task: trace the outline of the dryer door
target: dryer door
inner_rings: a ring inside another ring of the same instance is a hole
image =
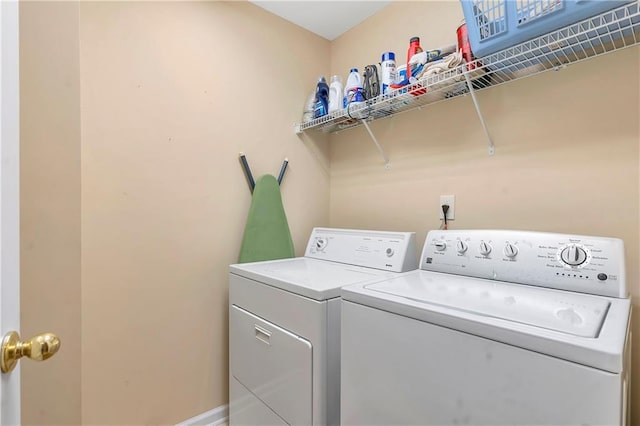
[[[230,373],[252,393],[289,424],[312,424],[312,346],[310,342],[254,315],[234,305],[230,308]]]

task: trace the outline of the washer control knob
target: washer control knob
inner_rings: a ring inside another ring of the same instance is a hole
[[[441,241],[437,241],[434,243],[436,250],[440,251],[444,251],[446,248],[446,242],[443,240],[439,240]]]
[[[394,250],[391,248],[387,248],[386,251],[386,256],[388,257],[392,257],[394,254]]]
[[[563,249],[560,255],[562,261],[566,264],[572,266],[577,266],[582,264],[586,261],[587,257],[587,253],[583,248],[573,245],[572,245]]]
[[[466,252],[468,247],[466,243],[460,240],[457,240],[456,244],[456,248],[458,253],[462,254]]]
[[[492,248],[489,244],[483,241],[481,241],[479,249],[481,255],[487,256],[491,252]]]
[[[506,256],[510,258],[515,258],[518,253],[518,247],[510,243],[506,243],[504,250],[505,257]]]

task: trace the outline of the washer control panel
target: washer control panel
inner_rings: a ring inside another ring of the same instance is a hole
[[[308,241],[305,256],[308,257],[353,265],[398,272],[403,272],[418,269],[417,260],[415,233],[411,232],[394,232],[325,228],[314,228]]]
[[[464,231],[429,231],[422,253],[420,268],[425,270],[499,280],[504,281],[614,297],[627,297],[625,276],[624,245],[622,239],[522,231],[486,230],[468,230]]]

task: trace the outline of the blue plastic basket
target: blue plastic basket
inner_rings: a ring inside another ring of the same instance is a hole
[[[525,41],[623,5],[630,2],[629,0],[461,0],[462,6],[472,50],[476,57],[482,57],[523,42]]]

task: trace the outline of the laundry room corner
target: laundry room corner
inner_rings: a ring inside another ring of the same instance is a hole
[[[542,13],[564,8],[571,0],[282,1],[17,1],[19,13],[20,139],[20,332],[24,338],[46,330],[60,334],[60,352],[46,363],[20,362],[22,424],[55,425],[335,424],[554,423],[623,423],[640,424],[640,261],[640,0],[628,1],[613,15],[598,29],[602,34],[617,25],[620,37],[605,41],[585,31],[571,36],[580,42],[549,42],[535,64],[521,52],[510,57],[522,70],[473,54],[462,33],[487,16],[464,20],[463,5],[528,4]],[[408,61],[416,52],[427,57],[422,69],[438,70],[434,77],[412,76]],[[384,93],[382,65],[395,56],[393,85]],[[247,241],[279,255],[257,263]],[[330,16],[332,36],[304,26]],[[604,52],[581,55],[580,48],[598,38]],[[575,59],[548,58],[572,49]],[[331,84],[349,76],[353,87]],[[305,11],[289,21],[283,12]],[[529,14],[518,25],[530,26]]]

